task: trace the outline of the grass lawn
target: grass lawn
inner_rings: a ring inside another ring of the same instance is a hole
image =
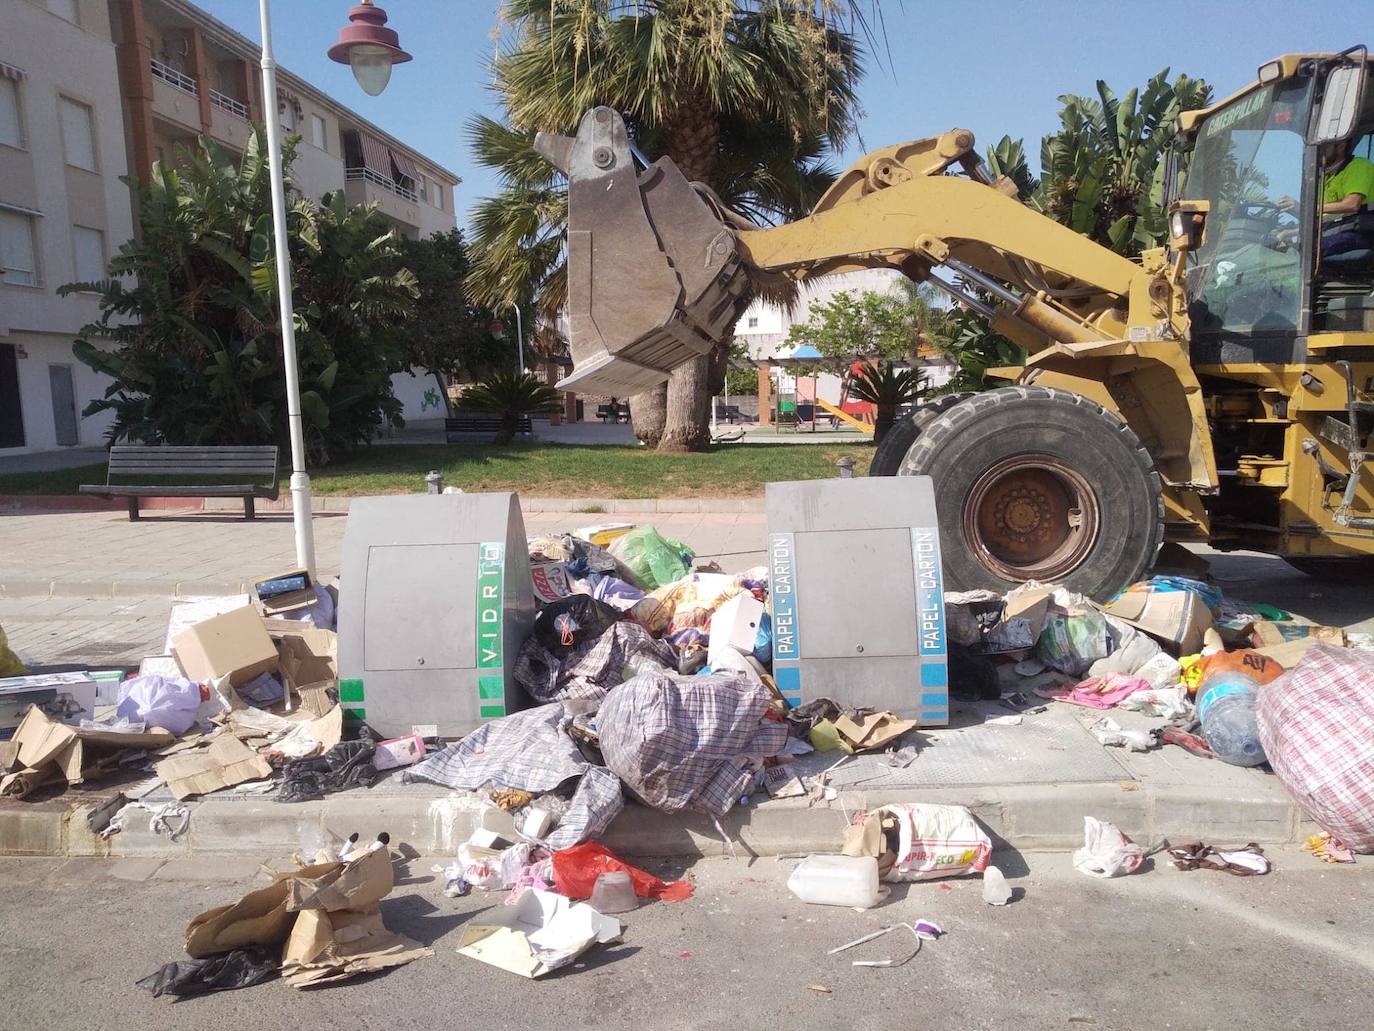
[[[717,445],[704,454],[664,455],[633,446],[585,446],[536,443],[428,445],[378,445],[323,468],[310,470],[315,494],[364,495],[423,491],[425,473],[438,468],[446,483],[470,491],[513,491],[545,497],[634,498],[760,495],[769,481],[826,478],[837,476],[836,460],[845,455],[855,458],[855,475],[865,474],[874,450],[870,442],[827,445],[786,443]],[[78,484],[105,482],[103,464],[46,472],[0,475],[0,494],[76,495]],[[289,468],[282,471],[282,490],[285,494]]]

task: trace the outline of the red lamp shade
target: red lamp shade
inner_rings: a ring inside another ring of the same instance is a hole
[[[329,58],[336,62],[350,65],[361,88],[370,95],[379,95],[387,84],[394,64],[410,61],[412,56],[400,48],[398,35],[395,31],[385,27],[387,20],[386,12],[368,0],[350,7],[348,17],[350,23],[341,29],[339,39],[328,51]]]

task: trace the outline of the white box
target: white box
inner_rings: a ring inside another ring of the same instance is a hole
[[[709,629],[708,664],[713,669],[723,660],[721,656],[729,649],[744,654],[752,654],[765,606],[748,593],[734,596],[718,608],[711,618]]]
[[[30,705],[36,705],[47,715],[54,720],[75,725],[84,719],[93,719],[98,687],[96,680],[87,672],[67,672],[62,673],[38,674],[0,679],[0,737],[8,738]]]

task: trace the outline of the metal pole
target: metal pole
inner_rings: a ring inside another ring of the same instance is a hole
[[[311,514],[311,488],[306,468],[292,296],[292,280],[286,224],[285,191],[281,152],[282,142],[277,109],[276,68],[272,51],[269,0],[260,0],[262,82],[271,189],[276,267],[292,461],[290,483],[297,564],[314,578],[316,565]]]
[[[515,313],[517,325],[517,337],[519,361],[519,372],[525,373],[525,364],[523,352],[523,340],[522,319],[520,310],[518,304],[511,304]]]

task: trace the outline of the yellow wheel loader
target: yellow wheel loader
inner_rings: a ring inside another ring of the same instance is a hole
[[[1026,366],[998,371],[1011,385],[925,407],[896,430],[907,447],[897,472],[932,476],[939,506],[947,586],[1002,589],[1029,579],[1061,582],[1095,597],[1108,596],[1149,570],[1163,539],[1270,552],[1311,573],[1374,575],[1374,209],[1330,203],[1328,183],[1348,162],[1374,160],[1374,91],[1366,91],[1368,53],[1361,46],[1339,54],[1285,55],[1260,67],[1256,81],[1208,108],[1184,113],[1167,167],[1168,244],[1130,261],[1018,201],[1013,183],[991,178],[964,129],[873,151],[841,175],[807,218],[776,227],[756,227],[684,177],[669,159],[638,163],[619,114],[605,107],[587,112],[575,138],[541,134],[535,146],[569,178],[568,308],[574,369],[560,387],[622,396],[643,390],[728,336],[747,301],[750,278],[785,276],[800,280],[862,268],[893,268],[985,314],[995,330],[1028,349]]]

